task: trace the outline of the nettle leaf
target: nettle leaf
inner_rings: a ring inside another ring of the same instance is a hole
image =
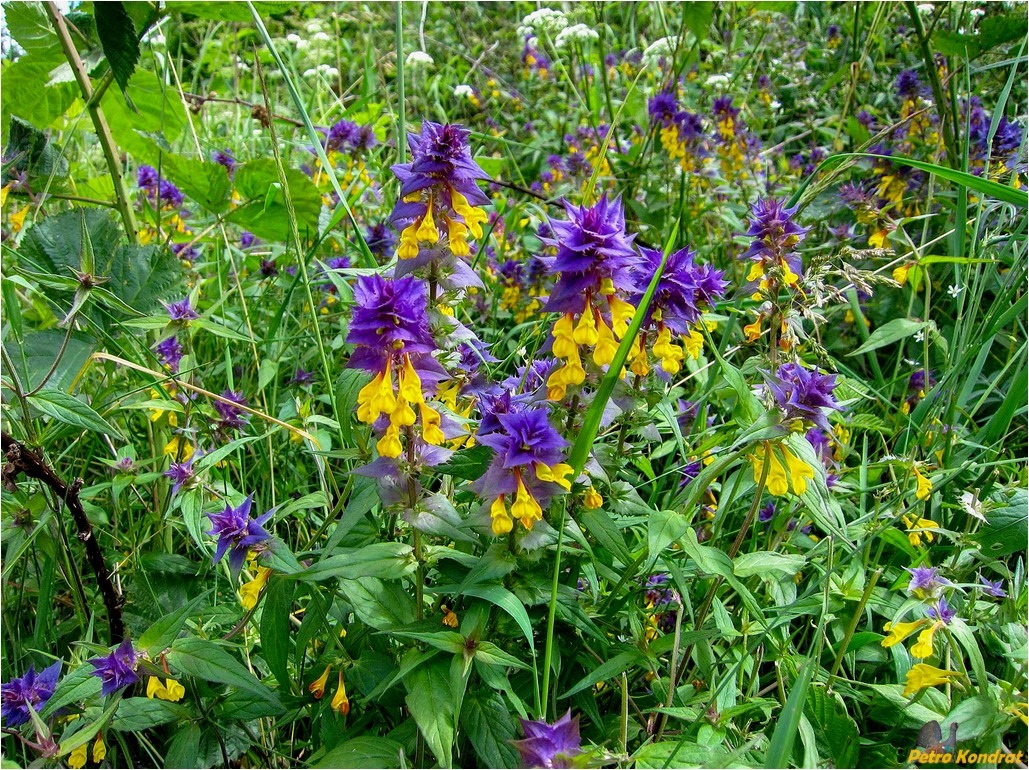
[[[161,307],[161,301],[173,299],[182,284],[183,274],[180,262],[170,250],[153,245],[140,246],[124,245],[116,250],[110,269],[110,291],[120,300],[140,313],[146,314]]]
[[[205,209],[213,213],[223,213],[228,207],[231,195],[232,185],[226,168],[218,163],[208,162],[164,152],[161,156],[161,169],[163,174],[179,188],[182,193]]]
[[[8,143],[5,152],[5,158],[11,162],[5,166],[2,184],[7,184],[12,180],[12,171],[27,175],[31,183],[37,180],[44,185],[52,178],[56,179],[66,177],[68,173],[68,162],[52,144],[45,133],[18,117],[12,116]]]
[[[449,475],[459,479],[474,481],[480,478],[485,472],[493,458],[493,450],[483,445],[478,445],[473,447],[459,450],[445,463],[438,466],[433,470],[442,475]]]
[[[226,221],[232,222],[267,240],[286,241],[292,237],[292,230],[279,175],[274,159],[264,158],[240,165],[236,170],[234,178],[237,190],[244,202],[227,216]],[[297,218],[296,225],[302,238],[317,236],[322,205],[321,194],[309,178],[297,169],[285,168],[285,177],[292,204]]]
[[[518,760],[517,752],[509,742],[516,737],[515,723],[508,707],[499,693],[488,690],[474,690],[466,694],[460,716],[460,724],[470,740],[482,767],[501,768],[516,767]]]
[[[65,61],[65,57],[59,41],[41,2],[29,2],[11,3],[4,6],[6,26],[14,40],[25,50],[26,54],[36,57],[36,61],[49,64],[51,68]]]
[[[134,71],[140,55],[137,33],[134,24],[123,3],[117,0],[108,1],[94,4],[94,10],[96,30],[101,46],[110,66],[115,80],[125,94],[129,80]]]
[[[253,18],[246,4],[226,3],[198,2],[172,0],[166,4],[167,10],[211,21],[252,22]],[[295,3],[268,0],[255,2],[254,5],[263,18],[279,16],[295,8]]]
[[[20,252],[26,257],[31,269],[62,277],[72,277],[81,267],[81,257],[83,246],[83,231],[87,232],[97,261],[95,266],[96,274],[103,276],[108,274],[114,253],[121,241],[121,232],[112,212],[97,208],[84,208],[65,211],[47,218],[27,231],[21,243]]]

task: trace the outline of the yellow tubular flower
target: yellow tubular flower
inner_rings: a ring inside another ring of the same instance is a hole
[[[345,717],[349,714],[350,708],[350,703],[346,693],[342,671],[340,670],[338,680],[338,687],[334,696],[331,702],[331,706],[333,710],[338,710],[341,715]]]
[[[164,694],[157,694],[158,698],[172,702],[176,702],[182,699],[185,695],[185,689],[183,685],[176,680],[168,678],[164,687]]]
[[[749,282],[756,281],[764,276],[764,270],[763,263],[759,261],[752,263],[746,279]]]
[[[584,505],[587,509],[592,510],[598,509],[602,507],[604,503],[604,500],[601,494],[591,485],[584,498]]]
[[[671,330],[667,327],[660,327],[657,339],[653,347],[654,354],[661,359],[661,367],[669,374],[676,374],[681,368],[681,362],[684,356],[682,348],[671,343]]]
[[[567,477],[573,472],[573,468],[569,465],[564,463],[557,463],[552,466],[548,466],[543,463],[538,462],[534,464],[537,478],[541,481],[552,482],[559,484],[567,491],[571,491],[571,481]]]
[[[194,446],[188,441],[179,436],[174,436],[165,446],[163,450],[164,454],[169,455],[173,458],[175,462],[186,462],[191,458],[194,453]]]
[[[252,610],[256,605],[261,592],[268,580],[272,569],[264,567],[259,567],[255,578],[242,585],[239,592],[241,604],[247,611]]]
[[[902,287],[907,281],[910,268],[910,265],[902,265],[892,270],[892,278]]]
[[[588,299],[579,321],[574,330],[573,337],[574,342],[578,344],[591,346],[596,345],[599,339],[599,334],[596,321],[593,310]]]
[[[761,326],[761,316],[757,320],[743,327],[744,333],[748,342],[754,342],[762,335]]]
[[[913,466],[912,470],[916,478],[916,497],[920,500],[928,500],[932,491],[933,487],[932,481],[928,478],[922,475],[917,466]]]
[[[409,355],[404,354],[404,365],[398,377],[398,390],[401,396],[409,402],[414,403],[424,403],[424,399],[420,377],[412,365]]]
[[[400,242],[398,250],[398,259],[410,259],[416,257],[419,251],[417,234],[418,228],[417,221],[402,230],[400,238]]]
[[[641,340],[638,336],[630,349],[629,356],[632,360],[630,366],[630,370],[635,374],[642,377],[647,375],[650,370],[646,348],[641,344]]]
[[[107,754],[107,748],[101,735],[98,735],[92,749],[92,759],[94,763],[98,763],[104,760]]]
[[[433,218],[433,204],[431,196],[430,196],[425,213],[421,220],[416,233],[417,240],[421,242],[436,243],[439,239],[439,233]]]
[[[594,349],[593,356],[594,362],[599,366],[606,366],[610,365],[617,351],[618,344],[611,330],[601,317],[598,324],[598,340]]]
[[[814,479],[814,469],[798,457],[794,455],[784,446],[782,448],[789,471],[792,486],[795,493],[800,495],[805,494],[807,487],[806,479]]]
[[[929,622],[929,618],[922,618],[912,622],[885,623],[884,629],[888,634],[881,642],[881,646],[886,647],[891,647],[901,642],[917,630]]]
[[[468,256],[470,253],[470,248],[467,240],[468,228],[462,223],[445,217],[447,225],[449,243],[452,253],[457,256]]]
[[[612,320],[612,328],[615,335],[619,339],[625,336],[629,325],[636,310],[634,306],[613,296],[608,296],[608,304],[610,309]]]
[[[689,335],[682,338],[686,352],[692,359],[697,360],[702,352],[704,338],[697,330],[690,330]]]
[[[401,427],[414,425],[416,418],[415,411],[411,408],[406,399],[401,397],[397,401],[396,407],[390,415],[390,420],[391,424]]]
[[[72,751],[68,758],[67,763],[69,767],[77,769],[84,767],[87,757],[88,744],[83,744]]]
[[[326,685],[331,668],[331,667],[327,665],[322,675],[316,680],[309,685],[309,691],[313,694],[316,699],[320,699],[324,694]]]
[[[903,692],[904,697],[909,697],[928,687],[947,683],[952,678],[961,676],[961,672],[940,669],[924,663],[920,663],[913,666],[906,675],[906,686]]]
[[[490,510],[490,514],[492,518],[492,530],[495,535],[501,535],[509,533],[513,527],[513,522],[506,508],[504,495],[500,495],[491,506]]]
[[[920,632],[916,643],[911,647],[910,652],[913,657],[919,659],[930,658],[933,654],[933,637],[940,624],[936,623]]]
[[[767,457],[768,467],[765,483],[766,489],[774,496],[781,496],[786,494],[789,488],[784,467],[774,453]],[[755,484],[760,482],[766,457],[766,450],[763,444],[749,456],[753,466]]]
[[[554,338],[554,342],[552,348],[555,357],[562,359],[567,359],[577,354],[577,347],[574,339],[573,320],[571,313],[565,313],[555,323],[552,332]]]
[[[924,536],[929,543],[933,542],[935,537],[931,530],[938,527],[937,523],[931,520],[915,516],[902,515],[902,518],[908,530],[908,539],[912,546],[917,547],[921,546],[921,538]]]
[[[518,518],[526,529],[532,530],[535,520],[542,520],[542,509],[525,486],[519,474],[517,478],[517,485],[515,501],[512,505],[511,512],[514,518]]]
[[[480,224],[487,222],[489,218],[481,208],[470,206],[466,198],[460,193],[452,190],[451,193],[452,204],[455,212],[462,217],[467,228],[474,238],[478,239],[483,237],[483,232]]]
[[[422,402],[419,405],[422,427],[422,438],[428,443],[436,446],[440,446],[446,441],[445,437],[440,427],[441,417],[439,413],[434,409]]]
[[[146,697],[151,699],[156,697],[161,698],[165,689],[161,682],[159,677],[150,676],[148,680],[146,692]]]
[[[784,260],[782,261],[783,277],[784,282],[788,285],[794,285],[799,281],[799,276],[793,272],[787,262]]]
[[[395,458],[401,455],[403,448],[399,436],[399,427],[391,423],[387,428],[382,438],[377,442],[376,447],[380,455],[384,457]]]

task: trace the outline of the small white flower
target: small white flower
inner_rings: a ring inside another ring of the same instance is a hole
[[[428,67],[434,64],[433,58],[425,52],[416,50],[408,54],[405,61],[406,66],[414,68]]]
[[[295,43],[295,47],[297,51],[301,51],[306,49],[310,47],[310,41],[301,38]]]
[[[774,99],[769,106],[772,111],[779,111],[782,106],[780,102]]]
[[[918,12],[923,15],[931,15],[934,11],[934,7],[932,3],[922,3],[915,6]]]
[[[949,285],[947,292],[952,298],[956,298],[961,292],[964,288],[957,285]]]
[[[320,32],[322,29],[322,22],[316,19],[310,21],[305,25],[305,29],[308,34],[312,34]]]
[[[516,356],[519,360],[523,359],[527,354],[527,350],[525,346],[521,346],[516,352]]]
[[[524,18],[522,23],[524,27],[528,27],[532,29],[546,32],[555,33],[559,32],[569,25],[564,13],[548,8],[544,8],[531,13]]]
[[[969,11],[970,16],[974,19],[982,18],[985,14],[985,10],[978,8],[974,8]]]
[[[711,74],[704,83],[706,87],[718,88],[726,86],[729,84],[730,79],[727,75],[721,74]]]
[[[332,40],[332,36],[327,33],[323,32],[318,32],[313,35],[312,40],[316,42],[327,42]]]
[[[339,70],[335,67],[330,66],[325,69],[324,73],[327,78],[333,79],[338,78],[339,74]]]
[[[960,496],[959,501],[962,507],[968,515],[988,524],[988,520],[983,512],[983,505],[974,492],[966,491]]]
[[[318,70],[314,68],[310,68],[303,72],[303,77],[306,79],[317,77],[318,73]]]
[[[914,334],[914,341],[917,343],[922,343],[925,338],[924,330],[920,330]]]
[[[301,42],[302,38],[295,33],[289,33],[286,38],[287,42],[295,46]]]
[[[674,49],[676,41],[675,37],[665,37],[655,41],[646,48],[643,53],[643,59],[645,64],[657,64],[658,60],[669,56]]]
[[[557,36],[555,42],[555,47],[561,48],[570,42],[585,43],[599,39],[599,35],[597,31],[583,24],[576,24],[560,31]]]
[[[470,98],[474,93],[472,87],[466,84],[459,84],[453,88],[453,96],[460,98]]]

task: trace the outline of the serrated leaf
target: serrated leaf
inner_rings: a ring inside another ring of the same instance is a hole
[[[516,737],[515,723],[501,695],[497,692],[474,690],[466,694],[460,716],[460,724],[475,750],[481,767],[506,768],[517,766],[518,758],[517,752],[509,742]]]
[[[124,93],[140,56],[137,33],[132,19],[127,12],[123,3],[118,0],[108,0],[94,5],[94,12],[96,32],[103,51],[108,61],[115,80]]]
[[[485,472],[493,458],[493,450],[483,445],[478,445],[473,447],[459,450],[453,454],[447,462],[435,467],[434,471],[442,475],[448,475],[467,481],[474,481],[480,478]]]
[[[154,698],[141,697],[123,698],[111,723],[113,729],[123,732],[139,732],[153,727],[180,719],[185,719],[191,716],[190,711],[181,705]]]
[[[186,675],[193,676],[209,682],[228,685],[264,698],[269,702],[281,706],[277,694],[261,682],[225,649],[210,641],[196,638],[178,639],[166,656],[169,665]]]
[[[852,768],[856,766],[859,744],[859,732],[857,724],[849,715],[839,695],[826,693],[821,687],[813,687],[809,690],[805,712],[811,721],[817,736],[828,749],[833,762],[833,768]]]
[[[164,152],[161,156],[161,171],[179,188],[182,193],[208,211],[216,214],[224,212],[229,206],[232,188],[227,169],[218,163],[208,162]]]
[[[26,121],[12,115],[8,142],[4,155],[5,163],[2,183],[6,185],[12,180],[14,172],[27,177],[32,188],[44,186],[52,179],[60,179],[68,175],[68,162],[48,139],[47,135]]]
[[[449,665],[435,661],[430,664],[418,667],[405,677],[404,682],[407,692],[405,702],[421,733],[440,766],[447,769],[453,766],[453,745],[455,733],[455,706],[449,678]]]
[[[121,433],[112,425],[88,405],[66,392],[47,387],[27,398],[30,404],[42,412],[64,423],[103,434],[121,437]]]
[[[40,712],[42,718],[47,719],[58,710],[71,704],[89,700],[99,695],[103,684],[98,676],[93,675],[94,667],[87,662],[60,680],[52,696]]]
[[[198,597],[185,606],[174,612],[163,617],[147,629],[138,639],[136,643],[137,649],[144,650],[153,659],[170,646],[178,636],[186,620],[204,597]]]

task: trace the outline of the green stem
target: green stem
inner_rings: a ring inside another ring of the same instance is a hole
[[[396,77],[398,104],[396,140],[399,163],[406,163],[406,121],[404,59],[403,38],[403,0],[397,0],[395,18],[396,62]]]
[[[548,708],[551,666],[553,652],[554,634],[556,615],[556,608],[560,573],[561,555],[563,543],[567,505],[566,497],[560,497],[557,502],[559,512],[558,541],[552,578],[551,595],[548,610],[546,641],[545,645],[541,708],[539,718],[545,720]]]
[[[93,88],[87,71],[72,40],[63,16],[53,1],[44,3],[44,8],[57,34],[59,42],[72,70],[94,126],[114,187],[117,198],[117,207],[121,216],[128,240],[134,245],[138,243],[136,220],[122,170],[117,147],[100,105],[93,102]]]
[[[868,580],[864,591],[854,611],[853,616],[839,645],[839,649],[825,686],[827,690],[831,689],[832,684],[838,672],[852,637],[860,620],[863,616],[864,609],[878,580],[882,573],[882,569],[876,569]]]

